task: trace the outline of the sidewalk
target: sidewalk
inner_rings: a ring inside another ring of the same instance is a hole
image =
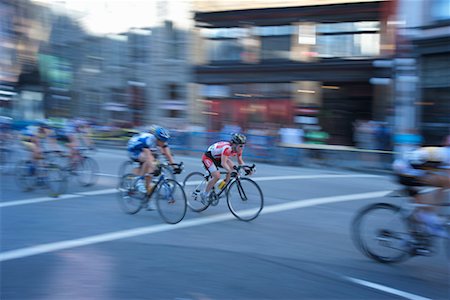
[[[257,157],[250,154],[245,156],[256,162],[262,162],[277,165],[282,165],[321,169],[349,170],[350,171],[361,172],[379,175],[388,175],[392,174],[391,167],[391,155],[388,153],[382,153],[374,152],[374,153],[362,151],[358,152],[351,151],[335,150],[329,148],[325,149],[294,149],[294,152],[290,151],[293,148],[283,147],[277,147],[273,150],[274,154],[268,159],[261,157]],[[126,141],[104,141],[96,141],[97,147],[111,149],[126,150]],[[199,157],[199,152],[173,146],[172,151],[177,154],[195,157]]]

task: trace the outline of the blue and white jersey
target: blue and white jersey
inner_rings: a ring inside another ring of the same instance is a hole
[[[127,147],[128,151],[139,151],[143,149],[143,148],[156,149],[157,145],[157,140],[155,136],[149,133],[139,133],[141,134],[134,135],[128,142]]]

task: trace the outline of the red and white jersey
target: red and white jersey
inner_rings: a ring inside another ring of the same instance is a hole
[[[242,151],[238,152],[232,150],[232,147],[230,142],[225,141],[221,141],[211,145],[208,149],[207,151],[210,152],[214,159],[216,159],[220,161],[222,155],[229,156],[242,156]]]

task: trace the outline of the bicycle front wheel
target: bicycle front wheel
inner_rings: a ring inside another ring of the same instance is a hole
[[[230,186],[227,192],[227,202],[229,209],[234,216],[240,220],[245,221],[250,221],[258,217],[264,206],[264,201],[263,194],[260,188],[257,183],[252,180],[248,178],[241,178],[234,181]]]
[[[204,191],[208,182],[205,179],[203,174],[199,172],[193,172],[186,177],[183,182],[183,186],[187,199],[187,203],[190,209],[195,212],[200,212],[206,210],[209,206],[211,202],[204,200],[202,201],[200,193]]]
[[[166,179],[158,184],[157,189],[154,194],[155,196],[157,208],[160,215],[164,221],[170,224],[175,224],[181,221],[184,217],[186,213],[187,207],[187,202],[185,194],[182,186],[177,181],[170,179]]]
[[[83,157],[77,164],[75,170],[79,184],[83,186],[90,186],[95,184],[98,178],[98,172],[99,168],[97,163],[93,158],[87,157]]]
[[[64,171],[56,164],[50,164],[42,168],[44,169],[42,170],[47,186],[50,191],[50,196],[57,197],[65,192],[67,188],[67,176],[65,176]]]
[[[408,228],[408,223],[402,214],[401,207],[386,203],[375,203],[364,208],[356,215],[352,223],[352,233],[353,239],[357,247],[362,253],[370,258],[383,263],[393,263],[402,261],[409,257],[411,252],[411,239]]]

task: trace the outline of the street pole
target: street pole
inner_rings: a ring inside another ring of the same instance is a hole
[[[397,58],[395,61],[395,103],[394,145],[394,149],[397,158],[406,152],[416,148],[421,142],[421,136],[419,135],[417,114],[416,107],[419,80],[417,75],[416,60],[413,58]]]

